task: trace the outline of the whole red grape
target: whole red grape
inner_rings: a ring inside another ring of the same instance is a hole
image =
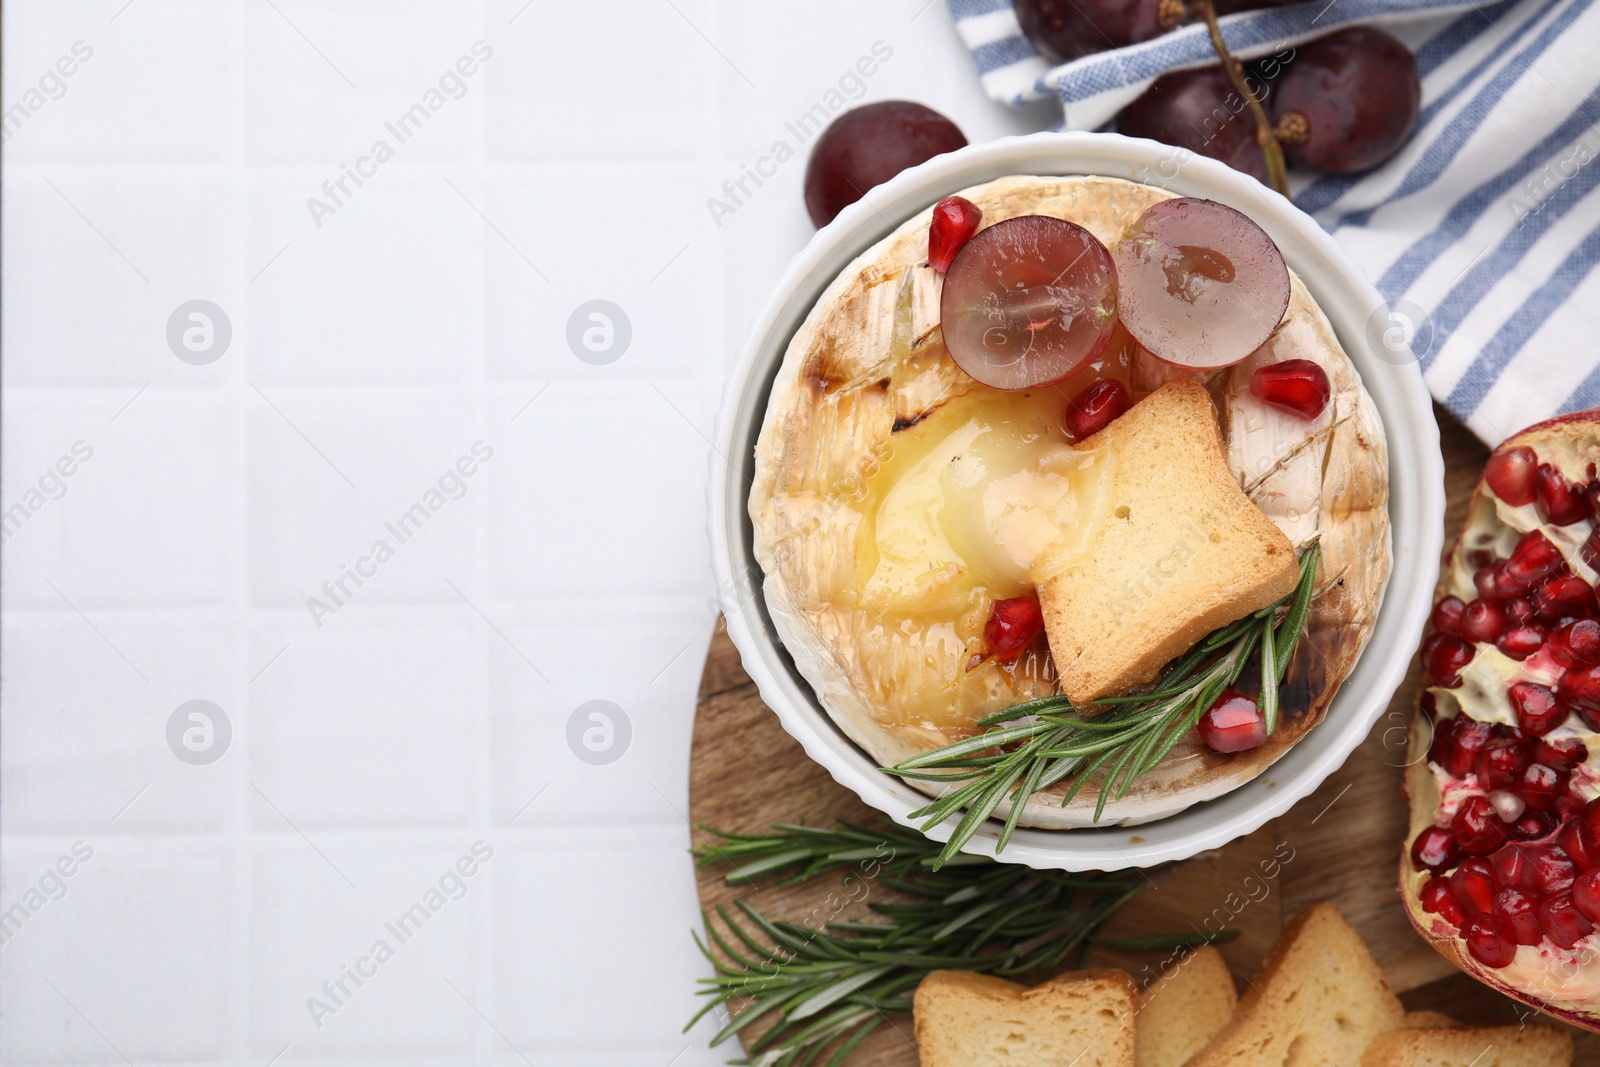
[[[820,228],[871,189],[906,169],[933,157],[965,146],[968,142],[958,127],[945,116],[923,105],[906,101],[883,101],[865,105],[840,114],[817,139],[808,162],[804,186],[805,203],[813,223]]]
[[[1238,94],[1221,66],[1165,74],[1117,115],[1118,131],[1129,136],[1145,137],[1216,159],[1263,182],[1268,180],[1263,153],[1256,140],[1256,126],[1245,100]]]
[[[1024,34],[1047,58],[1056,62],[1068,62],[1086,55],[1151,39],[1165,32],[1176,23],[1162,20],[1163,0],[1014,0],[1013,7]]]
[[[1414,127],[1422,92],[1415,57],[1399,39],[1370,26],[1353,26],[1319,38],[1302,47],[1288,65],[1272,97],[1273,115],[1281,131],[1304,123],[1303,138],[1283,136],[1285,151],[1290,160],[1330,174],[1362,172],[1386,160],[1402,146]]]

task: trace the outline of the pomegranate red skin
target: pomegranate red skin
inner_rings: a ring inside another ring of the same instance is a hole
[[[1509,997],[1579,1027],[1600,1033],[1600,1007],[1564,999],[1559,958],[1548,976],[1536,960],[1530,972],[1520,957],[1515,982],[1502,970],[1516,947],[1509,928],[1464,908],[1460,919],[1439,904],[1441,892],[1461,870],[1444,877],[1417,872],[1409,856],[1409,840],[1401,864],[1401,896],[1412,924],[1440,952],[1474,978]],[[1482,497],[1491,491],[1513,507],[1534,502],[1538,451],[1553,439],[1568,447],[1579,441],[1593,453],[1600,438],[1600,409],[1563,416],[1534,426],[1506,441],[1492,454],[1486,479],[1479,481],[1468,515],[1481,508]],[[1592,923],[1600,916],[1600,873],[1590,879],[1586,872],[1600,868],[1600,802],[1583,803],[1571,789],[1562,795],[1554,812],[1536,813],[1565,820],[1548,845],[1521,845],[1526,852],[1550,847],[1580,872],[1568,888],[1571,906],[1548,909],[1557,924],[1578,916]],[[1413,803],[1413,835],[1433,817],[1432,804],[1437,795],[1427,761],[1419,759],[1407,770],[1406,790]],[[1509,603],[1525,594],[1506,598],[1509,626],[1496,644],[1520,651],[1519,660],[1538,652],[1549,626],[1529,625]],[[1530,739],[1532,760],[1559,770],[1569,770],[1589,755],[1578,742]],[[1564,685],[1552,685],[1558,696],[1577,695],[1591,702],[1600,728],[1600,671],[1593,675],[1569,669]],[[1441,745],[1438,735],[1453,719],[1437,718],[1433,749],[1458,762],[1467,762],[1452,736]],[[1586,542],[1583,558],[1592,566],[1600,562],[1599,531]],[[1427,743],[1420,710],[1412,744]],[[1471,561],[1474,569],[1495,563],[1485,551]],[[1598,915],[1585,915],[1580,898]],[[1458,538],[1454,554],[1467,552]],[[1550,620],[1557,625],[1578,616]],[[1571,478],[1571,458],[1564,458]],[[1548,951],[1560,951],[1553,941]]]
[[[1254,700],[1241,694],[1229,691],[1220,695],[1209,710],[1201,718],[1197,727],[1203,741],[1215,751],[1225,753],[1243,751],[1257,747],[1265,741],[1267,736],[1265,723]]]
[[[1063,416],[1064,426],[1074,439],[1080,441],[1100,431],[1130,409],[1132,401],[1125,385],[1116,378],[1105,378],[1093,383],[1069,401]]]
[[[1312,361],[1303,359],[1292,359],[1258,367],[1251,375],[1250,389],[1253,396],[1270,406],[1309,421],[1319,416],[1326,407],[1331,395],[1331,385],[1326,373],[1321,366]]]
[[[1032,643],[1043,627],[1042,613],[1037,598],[1030,595],[996,601],[984,629],[985,641],[991,654],[999,661],[1006,662],[1013,660]]]
[[[982,210],[970,201],[958,196],[949,196],[938,202],[933,209],[929,235],[929,266],[941,274],[946,273],[956,254],[977,231],[982,221]]]

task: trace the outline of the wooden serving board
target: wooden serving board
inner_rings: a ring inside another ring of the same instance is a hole
[[[1147,871],[1154,887],[1134,898],[1106,927],[1107,937],[1128,937],[1180,932],[1204,925],[1239,931],[1239,937],[1218,945],[1242,989],[1288,919],[1308,904],[1331,900],[1357,928],[1408,1008],[1440,1010],[1476,1025],[1517,1022],[1528,1010],[1459,972],[1414,932],[1397,898],[1396,867],[1408,820],[1401,785],[1406,729],[1416,696],[1416,665],[1363,745],[1318,790],[1254,834],[1190,860]],[[690,822],[738,833],[764,832],[773,823],[790,822],[830,825],[837,818],[871,825],[881,817],[810,760],[762,702],[720,623],[704,667],[693,734],[690,783]],[[708,913],[741,897],[770,917],[802,921],[810,915],[858,918],[873,900],[891,899],[885,889],[837,912],[839,877],[827,875],[793,888],[727,887],[722,866],[697,871],[699,898]],[[1446,543],[1453,539],[1489,451],[1454,418],[1437,407],[1446,469]],[[859,1046],[848,1062],[855,1067],[916,1067],[910,1017],[894,1017]],[[1124,967],[1138,979],[1153,973],[1166,953],[1116,953],[1095,949],[1089,965]],[[1574,1030],[1577,1064],[1600,1064],[1600,1036]],[[694,828],[695,846],[711,845],[714,839]]]

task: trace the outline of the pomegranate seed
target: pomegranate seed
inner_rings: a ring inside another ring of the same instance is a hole
[[[1492,855],[1490,860],[1496,884],[1502,888],[1512,888],[1529,889],[1533,886],[1532,867],[1522,848],[1514,844],[1501,848]]]
[[[1574,491],[1560,471],[1549,464],[1540,464],[1535,477],[1535,507],[1542,522],[1557,526],[1568,525],[1586,517],[1588,513],[1587,503],[1581,493]]]
[[[1545,844],[1529,849],[1529,858],[1533,871],[1533,888],[1543,895],[1547,896],[1566,892],[1571,886],[1579,872],[1577,865],[1565,851],[1555,844]]]
[[[1466,941],[1469,953],[1483,965],[1499,969],[1509,965],[1515,958],[1517,945],[1510,924],[1501,917],[1479,913],[1468,919],[1462,928],[1462,935]]]
[[[984,630],[985,641],[995,658],[1003,662],[1014,660],[1035,638],[1043,627],[1042,611],[1035,596],[1026,596],[996,601]]]
[[[1508,626],[1516,626],[1526,624],[1532,620],[1533,612],[1531,603],[1527,598],[1519,597],[1505,601],[1504,606]]]
[[[1600,665],[1600,622],[1593,619],[1577,619],[1558,626],[1551,634],[1549,640],[1551,655],[1564,667],[1584,667]]]
[[[1453,596],[1446,596],[1435,605],[1432,614],[1432,623],[1436,631],[1458,637],[1461,636],[1460,625],[1465,605],[1460,598]]]
[[[1530,754],[1533,760],[1561,770],[1570,770],[1573,766],[1586,760],[1588,755],[1586,745],[1574,739],[1561,739],[1553,741],[1537,740]]]
[[[1131,400],[1125,385],[1118,379],[1102,379],[1093,383],[1069,402],[1064,415],[1064,426],[1076,440],[1082,440],[1102,430],[1131,407]]]
[[[1501,606],[1494,601],[1482,600],[1475,600],[1464,609],[1461,621],[1460,635],[1469,641],[1492,644],[1499,638],[1506,625],[1506,616]]]
[[[1504,563],[1495,563],[1477,570],[1474,574],[1474,583],[1480,598],[1491,600],[1506,600],[1517,596],[1524,590],[1505,579]]]
[[[1497,450],[1488,460],[1485,470],[1485,480],[1496,497],[1515,508],[1533,502],[1536,492],[1534,477],[1537,466],[1537,457],[1531,449],[1525,447]]]
[[[1511,927],[1515,942],[1520,945],[1535,945],[1543,938],[1538,915],[1539,901],[1526,891],[1515,888],[1502,888],[1495,893],[1493,904],[1493,914],[1505,920]]]
[[[1330,382],[1324,369],[1314,362],[1304,359],[1291,359],[1274,364],[1258,367],[1252,374],[1250,386],[1252,395],[1270,406],[1308,420],[1316,418],[1327,406],[1331,393]]]
[[[1561,893],[1549,897],[1540,904],[1538,911],[1539,924],[1548,938],[1561,948],[1570,950],[1575,947],[1578,941],[1592,933],[1595,926],[1574,905],[1571,893]]]
[[[1461,684],[1459,673],[1472,660],[1474,653],[1472,646],[1458,638],[1445,634],[1436,633],[1425,640],[1422,647],[1422,661],[1424,669],[1441,687],[1456,688]]]
[[[1578,827],[1580,839],[1588,854],[1596,859],[1596,865],[1600,865],[1600,797],[1586,803],[1583,808],[1573,820]]]
[[[1267,736],[1265,723],[1253,699],[1235,692],[1224,692],[1199,721],[1198,728],[1203,741],[1214,751],[1228,753],[1251,749],[1263,743]]]
[[[938,202],[933,210],[929,234],[929,265],[940,274],[947,272],[956,254],[977,231],[982,219],[982,210],[970,201],[958,196],[949,196]]]
[[[1464,715],[1458,715],[1446,721],[1435,738],[1437,753],[1430,750],[1430,759],[1454,777],[1459,778],[1471,773],[1476,765],[1478,755],[1490,736],[1489,724],[1483,723]],[[1444,733],[1444,726],[1449,726],[1448,734]]]
[[[1585,871],[1574,883],[1571,893],[1573,904],[1589,920],[1600,920],[1600,868]]]
[[[1538,763],[1530,763],[1523,772],[1516,791],[1530,808],[1540,811],[1548,811],[1554,807],[1559,796],[1566,791],[1569,776],[1566,772]]]
[[[1465,913],[1460,904],[1451,893],[1448,880],[1440,877],[1434,877],[1427,880],[1420,893],[1421,904],[1425,912],[1439,915],[1453,925],[1459,926],[1465,917]]]
[[[1460,805],[1452,819],[1450,829],[1461,850],[1465,853],[1483,855],[1492,852],[1507,842],[1505,824],[1494,811],[1489,801],[1484,796],[1472,796]]]
[[[1530,810],[1525,812],[1507,828],[1507,835],[1512,841],[1524,843],[1541,840],[1547,837],[1556,829],[1557,820],[1554,814],[1548,811]]]
[[[1553,691],[1544,685],[1524,680],[1517,680],[1508,687],[1509,700],[1516,714],[1519,727],[1526,733],[1535,736],[1543,736],[1565,721],[1568,716],[1567,710],[1557,700]]]
[[[1593,617],[1596,613],[1596,604],[1593,589],[1582,579],[1574,575],[1562,575],[1558,574],[1545,580],[1535,587],[1531,598],[1535,615],[1548,622],[1555,623],[1567,618]]]
[[[1600,857],[1588,845],[1583,832],[1581,819],[1571,819],[1563,825],[1556,841],[1566,853],[1586,872],[1600,865]]]
[[[1505,574],[1508,581],[1522,589],[1532,588],[1535,584],[1559,571],[1565,564],[1565,560],[1558,548],[1540,530],[1534,530],[1522,535],[1506,564]]]
[[[1453,868],[1460,858],[1460,849],[1455,840],[1445,828],[1434,826],[1425,828],[1416,838],[1411,847],[1411,856],[1414,866],[1419,870],[1425,869],[1438,874]]]
[[[1536,625],[1518,625],[1507,630],[1496,643],[1497,648],[1507,657],[1517,661],[1522,661],[1534,654],[1543,646],[1546,635],[1544,630]]]
[[[1600,527],[1597,527],[1584,542],[1580,549],[1580,555],[1584,562],[1593,570],[1600,571]]]
[[[1570,669],[1563,673],[1557,683],[1556,690],[1557,699],[1579,714],[1592,728],[1600,729],[1600,669],[1599,666],[1580,669]]]
[[[1487,788],[1491,790],[1512,788],[1519,780],[1529,761],[1529,752],[1518,738],[1502,737],[1491,737],[1480,753],[1477,769]]]
[[[1449,877],[1452,894],[1463,909],[1471,915],[1491,911],[1495,888],[1492,869],[1482,857],[1471,857],[1460,865]]]
[[[1526,801],[1518,794],[1502,789],[1488,792],[1487,798],[1497,814],[1502,820],[1513,824],[1524,814],[1528,806]]]

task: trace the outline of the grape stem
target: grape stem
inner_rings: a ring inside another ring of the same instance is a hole
[[[1192,9],[1204,19],[1213,45],[1235,90],[1247,103],[1257,128],[1257,141],[1263,152],[1269,185],[1287,198],[1289,191],[1285,158],[1274,127],[1260,101],[1248,86],[1242,65],[1229,51],[1221,33],[1212,0],[1194,0]]]

